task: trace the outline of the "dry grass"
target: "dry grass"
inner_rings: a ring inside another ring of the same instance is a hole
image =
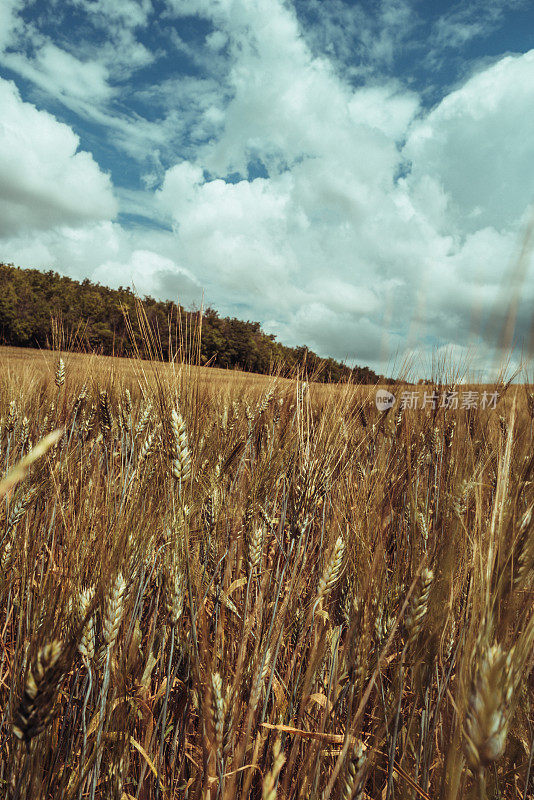
[[[515,798],[532,796],[532,692],[534,537],[533,398],[525,388],[503,388],[497,409],[377,412],[371,388],[316,386],[213,370],[67,354],[61,366],[56,354],[2,349],[0,474],[15,476],[3,484],[0,557],[0,796],[12,798],[211,798],[399,798]],[[36,443],[58,428],[64,435],[37,450]]]

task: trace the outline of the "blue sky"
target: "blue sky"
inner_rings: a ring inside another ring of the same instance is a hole
[[[504,296],[532,211],[534,175],[534,5],[519,0],[452,3],[423,0],[293,0],[37,0],[5,0],[0,10],[0,259],[117,285],[134,285],[138,292],[199,304],[202,298],[221,312],[257,320],[288,344],[306,343],[321,353],[384,369],[395,355],[414,350],[423,360],[437,347],[465,358],[471,341],[477,341],[475,361],[486,362],[494,345]],[[527,339],[534,296],[534,277],[528,263],[520,294],[516,336]]]

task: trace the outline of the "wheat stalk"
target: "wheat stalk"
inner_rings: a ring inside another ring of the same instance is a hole
[[[275,800],[276,796],[276,788],[280,772],[285,762],[285,756],[281,748],[281,742],[280,737],[277,737],[273,746],[273,765],[271,771],[267,773],[263,781],[262,790],[262,800]]]

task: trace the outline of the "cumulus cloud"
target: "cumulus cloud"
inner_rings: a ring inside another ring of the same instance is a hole
[[[233,66],[229,74],[232,98],[225,111],[224,128],[214,143],[198,151],[195,162],[183,162],[167,172],[158,200],[175,221],[176,231],[187,258],[198,267],[202,279],[226,305],[239,304],[261,316],[269,328],[293,343],[305,340],[338,357],[377,359],[381,348],[385,296],[391,298],[390,341],[395,346],[407,335],[414,315],[420,318],[429,346],[437,342],[462,343],[468,339],[474,316],[485,318],[500,296],[501,276],[516,251],[519,226],[527,211],[533,181],[524,177],[534,162],[525,108],[531,108],[533,52],[517,58],[505,58],[471,78],[429,113],[421,113],[418,96],[390,82],[353,89],[341,81],[326,59],[314,57],[300,35],[296,19],[288,7],[259,2],[205,7],[228,37]],[[269,177],[230,183],[204,175],[237,172],[244,176],[252,157],[263,162]],[[173,2],[175,10],[192,11],[186,3]]]
[[[413,163],[409,182],[425,204],[427,195],[422,184],[438,186],[447,198],[447,224],[453,221],[459,230],[472,232],[490,226],[500,229],[507,228],[520,220],[529,204],[534,200],[534,141],[530,133],[534,124],[534,49],[520,56],[508,56],[475,75],[462,86],[445,97],[442,102],[412,129],[403,153]]]
[[[33,105],[23,102],[14,84],[0,79],[0,231],[5,235],[21,229],[42,230],[55,225],[114,217],[117,209],[109,177],[102,172],[90,154],[79,150],[79,139],[68,126],[59,122],[49,113],[37,110]]]
[[[133,287],[141,295],[162,296],[187,305],[198,302],[201,298],[201,288],[189,270],[182,268],[171,259],[150,250],[133,250],[126,261],[107,260],[98,267],[92,274],[92,280],[117,288],[120,284]]]
[[[295,16],[285,7],[260,2],[251,7],[246,4],[233,4],[224,26],[234,57],[230,78],[233,97],[226,109],[224,129],[216,142],[202,149],[196,163],[183,162],[167,172],[159,197],[160,204],[174,217],[178,236],[188,259],[195,263],[209,291],[216,291],[227,307],[236,303],[261,316],[270,329],[296,344],[304,336],[321,351],[357,360],[365,341],[379,348],[381,336],[381,293],[406,289],[406,281],[396,275],[406,249],[406,241],[415,242],[422,226],[414,213],[408,234],[399,209],[403,201],[393,183],[400,156],[396,144],[418,109],[418,97],[391,84],[353,91],[340,81],[326,60],[314,58],[300,36]],[[252,157],[260,158],[268,170],[268,177],[234,183],[204,179],[205,170],[224,175],[235,170],[244,174]],[[398,234],[386,246],[379,238],[385,229]],[[350,344],[344,336],[352,326],[355,333]],[[420,250],[428,249],[428,241],[417,241]],[[272,318],[273,307],[277,310],[278,320]],[[410,264],[411,272],[422,266]]]
[[[123,253],[125,236],[119,225],[107,220],[95,223],[88,222],[74,226],[58,224],[43,230],[21,230],[3,235],[0,241],[0,257],[23,267],[39,267],[45,269],[54,269],[75,279],[90,277],[104,260],[119,259]]]
[[[113,288],[128,286],[135,289],[140,296],[149,295],[178,301],[186,305],[194,304],[199,305],[202,301],[202,287],[188,268],[182,265],[176,255],[176,244],[172,235],[164,232],[152,231],[140,233],[136,230],[126,230],[119,224],[109,220],[72,227],[61,225],[38,233],[20,231],[15,235],[0,237],[0,258],[22,266],[56,270],[75,279],[87,278]]]

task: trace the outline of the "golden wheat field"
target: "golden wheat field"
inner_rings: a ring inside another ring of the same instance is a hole
[[[329,386],[194,367],[4,348],[0,350],[0,529],[0,796],[12,799],[209,800],[314,800],[525,799],[533,796],[534,494],[534,395],[529,387],[498,385],[493,402],[376,410],[375,387]],[[437,394],[449,398],[466,387],[442,385]],[[427,388],[395,386],[397,394]]]

